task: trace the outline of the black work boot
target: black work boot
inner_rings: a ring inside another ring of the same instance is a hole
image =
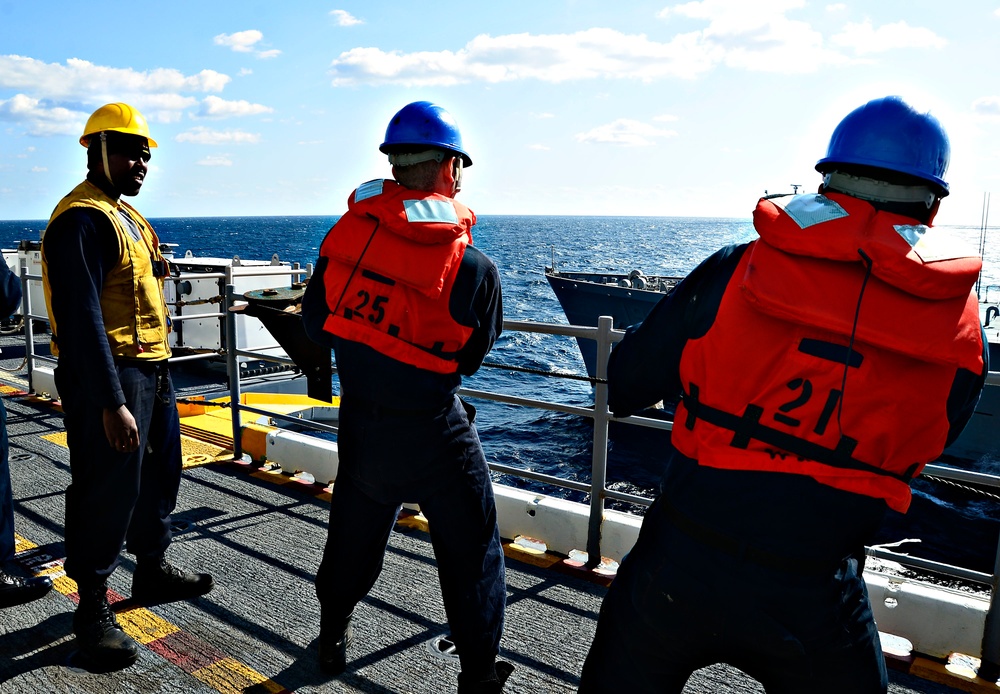
[[[458,694],[501,694],[505,683],[514,669],[513,665],[505,661],[497,661],[487,672],[479,674],[468,673],[464,670],[458,675]]]
[[[73,618],[73,626],[78,650],[85,660],[82,664],[98,671],[108,671],[122,669],[131,665],[137,660],[139,653],[138,647],[134,640],[121,629],[114,614],[111,610],[106,596],[107,586],[101,585],[94,588],[80,590],[80,602]]]
[[[345,622],[341,621],[337,626],[327,626],[321,622],[321,628],[319,640],[319,662],[321,670],[328,675],[335,676],[342,674],[346,669],[346,652],[353,642],[353,630],[350,616]]]
[[[187,572],[171,565],[164,558],[148,560],[139,560],[133,577],[132,598],[137,604],[148,605],[189,599],[203,595],[211,591],[214,586],[213,578],[208,574]]]
[[[52,587],[52,579],[46,576],[27,578],[9,574],[0,566],[0,608],[5,608],[27,603],[40,598],[47,594]]]

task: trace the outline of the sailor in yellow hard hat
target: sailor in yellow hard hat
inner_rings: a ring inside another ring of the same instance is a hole
[[[81,145],[88,148],[88,168],[93,172],[98,161],[106,179],[121,195],[133,196],[137,194],[147,172],[151,155],[148,149],[159,146],[150,136],[147,120],[138,110],[126,103],[111,103],[100,107],[89,117],[79,141]],[[113,159],[109,159],[109,151],[134,156],[115,161],[118,166],[112,167]],[[126,171],[122,171],[121,163],[130,163]],[[118,180],[113,179],[113,174],[118,174]]]
[[[153,228],[122,196],[136,196],[145,180],[154,142],[143,114],[129,104],[113,103],[98,108],[88,119],[80,142],[88,151],[88,177],[56,205],[42,242],[43,284],[52,332],[52,353],[59,357],[54,379],[65,415],[72,481],[66,493],[65,543],[67,575],[77,583],[80,600],[73,622],[78,650],[88,664],[105,670],[129,666],[138,658],[138,645],[120,628],[107,600],[107,580],[117,567],[124,542],[136,558],[131,597],[140,604],[186,599],[205,594],[214,586],[210,575],[189,573],[173,567],[163,558],[171,539],[170,516],[176,502],[181,472],[180,429],[173,388],[167,367],[169,322],[163,292],[163,278],[169,272]]]

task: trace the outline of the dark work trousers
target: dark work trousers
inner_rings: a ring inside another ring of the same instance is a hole
[[[126,454],[111,447],[105,434],[102,408],[89,399],[71,372],[60,366],[55,371],[56,384],[63,407],[70,455],[71,483],[66,492],[66,572],[82,589],[104,583],[117,566],[124,542],[137,559],[154,559],[163,556],[171,540],[170,515],[176,504],[181,472],[180,429],[174,393],[166,362],[143,362],[118,360],[116,365],[127,408],[135,418],[139,431],[139,449]]]
[[[708,546],[676,527],[659,499],[646,514],[637,544],[626,558],[602,605],[596,635],[582,673],[580,692],[680,692],[692,671],[717,662],[729,663],[761,682],[769,694],[836,693],[868,694],[887,690],[887,675],[868,596],[855,559],[844,559],[840,566],[824,574],[810,575],[763,565]]]
[[[338,629],[373,586],[382,569],[387,542],[402,502],[416,502],[427,519],[438,570],[444,605],[463,671],[471,676],[490,669],[498,653],[503,624],[506,593],[504,557],[497,524],[496,507],[489,473],[478,435],[458,397],[451,406],[437,413],[414,414],[384,411],[377,406],[351,402],[349,394],[342,399],[338,439],[339,473],[333,488],[328,539],[316,581],[324,628]]]
[[[6,427],[6,412],[2,401],[0,401],[0,569],[4,563],[13,559],[15,554],[13,498],[9,467],[9,442]]]

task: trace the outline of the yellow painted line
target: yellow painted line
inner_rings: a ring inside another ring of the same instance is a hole
[[[181,435],[182,463],[184,469],[223,460],[232,460],[232,450],[193,438],[189,436]],[[56,432],[40,436],[41,438],[64,448],[68,447],[66,432]]]
[[[180,631],[179,627],[158,616],[146,608],[136,608],[117,613],[119,624],[124,631],[137,642],[143,645],[147,645],[154,641]]]
[[[42,439],[48,441],[65,448],[68,447],[67,440],[67,434],[64,432],[54,432],[56,433],[46,434],[41,436]]]
[[[115,612],[120,626],[135,641],[186,671],[223,694],[242,694],[251,687],[256,691],[279,694],[290,690],[248,666],[230,657],[223,657],[208,665],[195,670],[184,669],[189,653],[156,648],[156,642],[169,643],[169,637],[175,634],[183,634],[181,628],[144,607],[136,607]],[[74,600],[79,586],[65,574],[63,567],[64,559],[40,553],[36,556],[23,556],[19,558],[23,566],[34,567],[36,575],[52,575],[54,588],[61,594]],[[38,545],[15,533],[15,548],[17,554],[29,553],[38,549]],[[109,590],[109,599],[120,600],[120,596]],[[214,648],[206,645],[206,652],[218,652]]]
[[[242,694],[253,686],[253,691],[261,691],[273,694],[286,691],[286,688],[262,675],[254,670],[231,658],[225,658],[203,668],[196,670],[191,673],[194,677],[224,694]]]
[[[37,548],[36,544],[16,533],[14,534],[15,548],[15,553],[21,552]]]

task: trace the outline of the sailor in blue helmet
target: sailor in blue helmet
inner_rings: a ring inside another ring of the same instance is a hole
[[[753,215],[759,240],[721,249],[704,261],[614,348],[608,368],[609,407],[619,417],[663,401],[678,402],[660,492],[645,517],[640,534],[603,603],[593,644],[583,669],[579,691],[680,692],[692,671],[714,663],[727,662],[762,682],[767,692],[852,693],[886,692],[887,674],[862,573],[864,552],[888,509],[905,513],[910,501],[909,481],[959,435],[974,411],[989,366],[973,288],[982,260],[930,225],[947,190],[949,143],[940,122],[893,96],[863,104],[841,121],[816,168],[824,175],[818,194],[762,197]]]
[[[444,109],[427,101],[406,105],[390,121],[380,150],[388,155],[394,180],[372,180],[361,185],[348,197],[348,209],[323,240],[317,267],[304,296],[302,316],[309,337],[334,349],[341,387],[338,476],[333,487],[328,541],[315,581],[321,612],[319,650],[320,667],[333,676],[343,673],[354,634],[352,619],[357,603],[370,591],[381,570],[389,536],[403,502],[417,503],[428,520],[447,617],[460,658],[459,693],[500,692],[513,666],[497,661],[505,606],[505,570],[490,476],[474,423],[475,409],[457,397],[462,377],[476,372],[502,330],[501,280],[493,262],[471,244],[475,213],[454,199],[461,187],[463,168],[472,164],[454,118]]]

